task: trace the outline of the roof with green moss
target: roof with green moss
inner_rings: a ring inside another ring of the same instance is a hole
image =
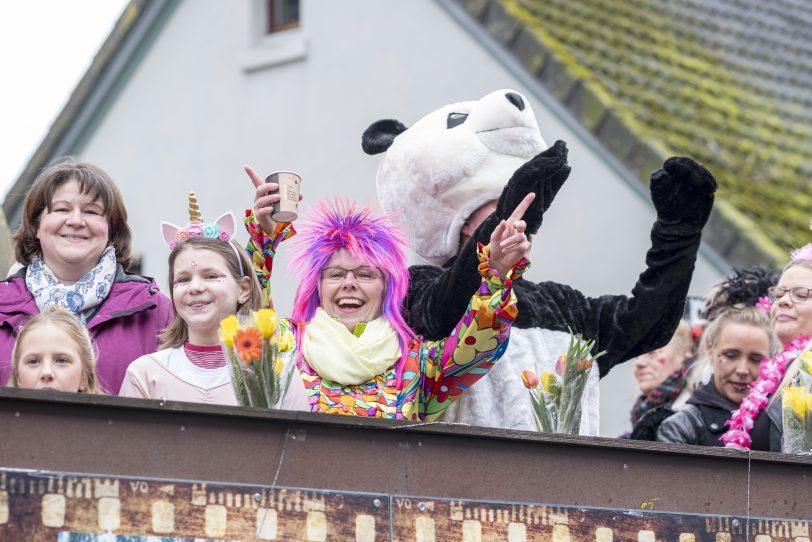
[[[636,176],[644,181],[667,155],[691,155],[708,166],[720,182],[716,207],[704,237],[730,264],[779,264],[786,258],[787,250],[812,241],[808,223],[812,215],[812,195],[808,191],[812,164],[812,3],[802,0],[558,0],[456,0],[492,36],[510,51],[529,73],[551,93]]]

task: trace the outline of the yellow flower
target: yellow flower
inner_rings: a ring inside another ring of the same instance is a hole
[[[805,352],[801,357],[802,362],[801,363],[801,369],[808,373],[808,374],[812,375],[812,352]]]
[[[239,323],[235,315],[231,315],[221,321],[220,326],[220,340],[225,343],[229,347],[233,347],[234,336],[239,328]]]
[[[559,382],[554,372],[550,371],[546,371],[541,373],[541,383],[543,388],[545,392],[550,393],[552,392],[553,388]]]
[[[479,353],[491,351],[497,348],[498,342],[496,335],[498,332],[489,327],[482,329],[479,326],[478,321],[474,319],[460,339],[453,355],[455,364],[460,365],[465,365],[472,362]]]
[[[254,320],[257,326],[262,333],[264,339],[269,339],[277,329],[278,325],[278,318],[275,311],[272,309],[261,309],[258,311],[253,313]]]
[[[806,395],[804,388],[796,386],[790,386],[783,389],[782,401],[782,405],[784,409],[792,410],[795,415],[800,419],[804,419],[807,405]]]
[[[292,349],[295,343],[293,334],[289,330],[288,332],[283,333],[279,341],[279,347],[278,351],[283,352],[288,351]]]
[[[277,357],[276,360],[274,368],[275,372],[277,376],[281,375],[282,372],[284,367],[284,363],[281,357]]]

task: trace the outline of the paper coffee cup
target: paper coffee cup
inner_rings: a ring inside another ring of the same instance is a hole
[[[279,184],[278,192],[281,196],[280,201],[273,204],[272,211],[272,219],[278,222],[289,222],[298,218],[298,205],[300,189],[301,177],[296,173],[288,171],[278,171],[270,174],[264,179],[266,183],[271,182]]]

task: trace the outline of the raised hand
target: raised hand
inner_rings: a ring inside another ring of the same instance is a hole
[[[523,220],[523,216],[535,199],[535,194],[531,192],[524,197],[507,219],[500,222],[491,235],[490,246],[489,266],[500,278],[504,279],[516,263],[528,255],[531,245],[526,233],[527,223]]]
[[[565,141],[558,140],[554,145],[540,153],[517,169],[505,187],[497,203],[496,215],[498,219],[506,219],[528,193],[534,192],[537,196],[534,202],[525,214],[524,219],[527,224],[527,232],[532,235],[536,233],[541,225],[544,213],[549,208],[557,193],[569,176],[571,169],[567,160],[568,151]]]
[[[713,176],[703,165],[688,157],[672,157],[665,161],[662,169],[655,171],[650,178],[651,198],[657,212],[658,221],[667,224],[684,224],[700,228],[706,223],[712,208],[717,184]]]
[[[280,201],[281,197],[278,183],[266,183],[263,178],[259,176],[251,166],[245,165],[244,169],[251,180],[255,188],[253,207],[254,213],[259,224],[266,233],[273,232],[276,226],[276,222],[271,218],[273,204]],[[300,192],[299,201],[303,197]]]

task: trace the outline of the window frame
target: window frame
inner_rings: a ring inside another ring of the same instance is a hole
[[[275,20],[277,10],[275,8],[278,3],[284,2],[287,0],[265,0],[265,34],[268,35],[274,34],[278,32],[282,32],[300,27],[301,21],[301,7],[300,0],[296,0],[297,4],[297,17],[295,21],[283,22],[277,23]]]

